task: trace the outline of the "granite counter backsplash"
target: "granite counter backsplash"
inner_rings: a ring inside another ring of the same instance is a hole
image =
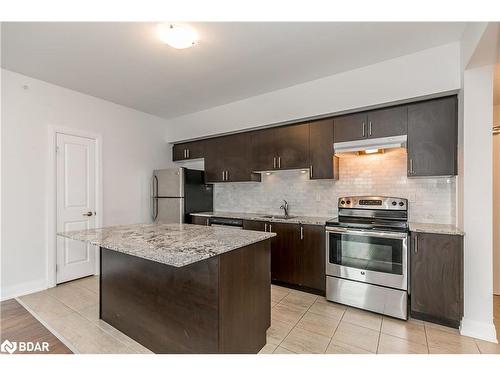
[[[176,267],[182,267],[203,260],[255,243],[274,237],[274,233],[234,229],[234,228],[204,226],[187,224],[134,224],[108,227],[104,228],[58,233],[59,236],[79,241],[87,242],[93,245],[98,246]]]

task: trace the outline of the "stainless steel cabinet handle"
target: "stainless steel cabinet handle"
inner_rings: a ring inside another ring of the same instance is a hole
[[[278,156],[278,168],[281,168],[281,158],[282,157]]]
[[[209,218],[207,218],[206,221],[206,226],[209,226]]]
[[[89,216],[87,217],[93,216],[93,212],[89,211],[89,212],[83,214],[83,216]]]
[[[265,223],[265,232],[267,232],[267,223]]]
[[[310,165],[310,178],[313,178],[313,165]]]
[[[226,181],[228,181],[228,172],[226,169]]]
[[[373,122],[369,121],[369,126],[368,131],[370,137],[372,134],[372,123]]]
[[[302,240],[304,239],[303,226],[301,226],[300,229],[300,239]]]
[[[414,236],[414,253],[417,254],[418,252],[418,237],[416,233]]]
[[[269,224],[269,232],[273,231],[272,230],[272,226],[273,225]]]
[[[366,135],[366,126],[364,121],[362,124],[362,136],[365,137]]]
[[[190,156],[190,151],[191,150],[187,149],[187,158],[191,157]]]
[[[413,161],[413,159],[410,159],[410,175],[414,174]]]
[[[276,168],[276,157],[273,157],[273,168]]]
[[[223,170],[222,173],[222,181],[225,181],[225,174]]]

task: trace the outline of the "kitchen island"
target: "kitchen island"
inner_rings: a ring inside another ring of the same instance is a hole
[[[138,224],[60,233],[58,235],[75,240],[84,241],[100,247],[100,318],[156,353],[256,353],[266,344],[266,331],[270,324],[270,239],[276,234],[220,227],[209,227],[185,224]]]

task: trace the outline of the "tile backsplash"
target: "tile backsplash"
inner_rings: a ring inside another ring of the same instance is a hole
[[[407,178],[406,149],[387,150],[384,154],[362,155],[346,154],[340,157],[340,177],[338,181],[326,180],[309,180],[309,175],[296,170],[274,172],[270,175],[263,174],[262,182],[228,183],[215,184],[214,195],[214,210],[219,211],[263,213],[282,213],[279,208],[285,198],[289,203],[290,215],[324,216],[331,217],[337,216],[337,201],[339,197],[351,195],[376,195],[402,197],[409,199],[409,217],[411,221],[432,223],[455,224],[456,218],[456,178]]]

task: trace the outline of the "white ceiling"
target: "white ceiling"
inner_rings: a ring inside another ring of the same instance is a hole
[[[465,23],[192,23],[200,35],[200,43],[192,49],[176,50],[160,42],[155,36],[153,23],[4,23],[2,25],[2,67],[14,71],[165,118],[170,118],[238,100],[344,71],[353,69],[425,49],[459,40],[465,27]]]

